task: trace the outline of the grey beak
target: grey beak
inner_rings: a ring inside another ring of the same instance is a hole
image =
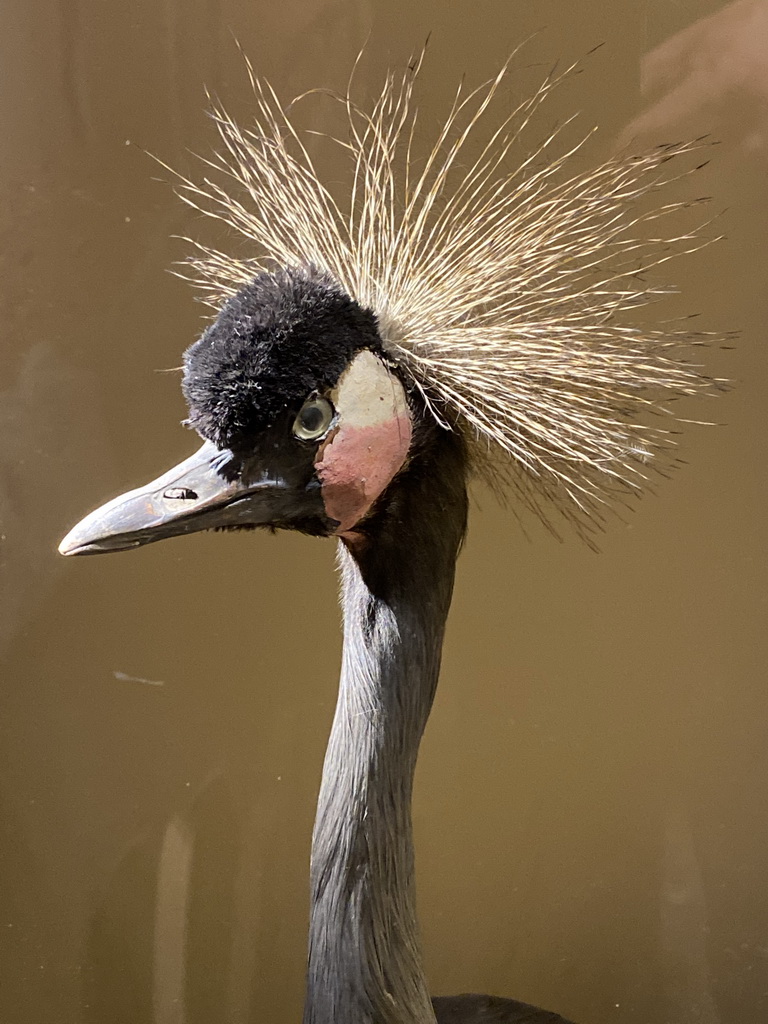
[[[228,481],[218,471],[227,455],[210,442],[205,442],[195,454],[148,484],[119,496],[89,514],[68,533],[59,546],[61,555],[93,554],[133,548],[164,538],[222,526],[255,525],[271,523],[282,513],[289,487],[284,480],[265,477],[243,484],[240,480]]]

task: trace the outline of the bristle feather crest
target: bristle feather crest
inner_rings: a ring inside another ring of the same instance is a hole
[[[310,265],[330,275],[353,299],[376,314],[383,343],[441,425],[465,431],[477,472],[513,495],[553,529],[553,509],[586,531],[601,526],[607,511],[648,487],[648,469],[663,473],[676,461],[673,432],[647,416],[673,422],[666,401],[719,389],[724,382],[708,378],[676,351],[715,340],[705,332],[667,331],[622,323],[620,316],[670,293],[668,288],[645,283],[643,276],[676,256],[708,244],[698,230],[669,237],[646,233],[645,226],[702,200],[671,202],[643,209],[643,200],[687,174],[665,174],[667,162],[709,144],[705,140],[661,145],[641,154],[613,156],[586,172],[567,174],[566,167],[589,137],[553,152],[569,121],[557,127],[510,171],[505,164],[542,102],[577,66],[547,77],[537,90],[495,125],[464,168],[459,165],[508,74],[509,62],[490,80],[468,93],[460,84],[447,117],[419,167],[413,151],[417,113],[413,94],[424,53],[398,76],[391,72],[368,114],[346,94],[338,97],[348,128],[348,139],[327,137],[350,156],[353,168],[345,199],[337,199],[322,182],[292,114],[299,98],[285,108],[270,85],[247,65],[257,108],[252,128],[242,129],[216,101],[211,112],[224,147],[205,164],[237,187],[235,192],[206,176],[201,185],[183,177],[178,188],[184,201],[205,215],[222,220],[254,245],[254,255],[241,260],[197,242],[186,275],[216,307],[263,270]]]

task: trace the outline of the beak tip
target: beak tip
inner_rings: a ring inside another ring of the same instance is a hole
[[[139,538],[135,538],[82,529],[86,521],[82,522],[75,527],[63,538],[58,547],[58,553],[66,557],[105,553],[129,549],[140,546],[144,542]]]
[[[66,535],[61,541],[58,546],[58,554],[65,557],[68,557],[88,552],[88,544],[79,540],[76,534],[77,528],[76,527]]]
[[[72,536],[75,530],[72,530],[62,539],[57,548],[59,555],[66,556],[74,554],[77,549],[77,545]]]

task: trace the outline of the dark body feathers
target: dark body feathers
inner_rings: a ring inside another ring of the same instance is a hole
[[[573,1024],[556,1013],[547,1011],[522,1002],[488,995],[463,994],[458,996],[444,997],[435,997],[432,1001],[438,1024]]]

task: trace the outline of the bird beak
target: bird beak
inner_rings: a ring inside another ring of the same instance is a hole
[[[268,524],[279,521],[285,513],[293,489],[286,480],[270,478],[268,473],[245,484],[240,480],[228,481],[219,471],[227,454],[208,441],[193,455],[150,483],[115,498],[91,513],[75,526],[60,543],[59,552],[63,555],[93,554],[134,548],[164,538],[219,527]]]

